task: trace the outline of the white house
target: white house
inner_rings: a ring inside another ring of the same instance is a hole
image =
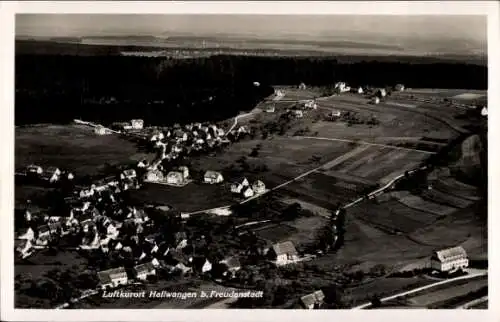
[[[212,265],[206,258],[205,262],[202,267],[202,273],[208,272],[212,270]]]
[[[98,135],[106,135],[111,133],[108,129],[103,126],[98,126],[94,128],[94,133]]]
[[[435,269],[442,272],[448,272],[468,267],[469,261],[465,249],[460,246],[449,248],[434,252],[430,260],[431,264],[431,268]]]
[[[61,173],[60,169],[59,169],[55,167],[48,167],[48,168],[44,170],[41,176],[43,177],[41,178],[51,183],[58,181],[60,178]]]
[[[405,86],[402,84],[396,84],[395,86],[395,90],[398,91],[403,91],[405,90]]]
[[[363,94],[364,92],[364,91],[362,87],[358,87],[357,92],[359,94]]]
[[[126,169],[128,170],[124,170],[120,176],[121,179],[130,179],[128,180],[135,179],[137,176],[136,171],[133,169]]]
[[[265,192],[266,191],[266,187],[264,183],[260,180],[257,180],[252,186],[252,190],[253,190],[255,194],[260,194]]]
[[[266,109],[265,111],[268,113],[274,113],[275,111],[275,105],[273,104],[271,105],[269,105]]]
[[[285,242],[279,243],[272,245],[272,248],[268,251],[268,256],[275,261],[276,265],[279,266],[285,265],[296,262],[299,258],[298,253],[294,245],[290,240]]]
[[[137,265],[133,268],[133,272],[136,279],[142,280],[146,280],[148,275],[156,275],[156,269],[152,263],[148,262],[143,264]]]
[[[176,171],[172,171],[167,174],[167,179],[166,177],[167,183],[177,185],[183,184],[185,181],[184,177],[182,172]]]
[[[128,281],[127,274],[124,267],[115,268],[99,272],[98,273],[99,282],[102,289],[112,288],[116,287],[120,285],[126,285]]]
[[[144,181],[147,182],[156,182],[161,181],[165,178],[164,177],[163,173],[159,170],[149,170],[144,176]]]
[[[380,97],[385,97],[387,94],[386,90],[383,88],[382,88],[378,90],[377,93]]]
[[[141,119],[132,119],[131,122],[131,127],[134,129],[143,129],[144,123],[145,122]]]
[[[244,188],[242,193],[245,198],[249,198],[253,196],[254,196],[254,192],[251,187],[247,187],[245,188]]]
[[[308,109],[317,109],[317,104],[314,100],[311,100],[307,101],[304,105],[305,108]]]
[[[204,182],[206,183],[213,184],[220,183],[224,181],[224,179],[221,173],[214,171],[209,170],[208,172],[207,170],[204,176]]]
[[[299,110],[293,110],[292,113],[296,118],[302,118],[303,116],[303,111]]]
[[[26,240],[33,240],[35,239],[35,235],[34,232],[31,227],[29,227],[24,234],[20,235],[17,239]]]
[[[377,96],[376,96],[372,98],[372,103],[375,104],[379,104],[380,102],[380,98]]]
[[[181,172],[185,180],[186,179],[189,177],[189,168],[186,166],[180,166],[178,169],[179,172]]]
[[[32,174],[41,175],[43,172],[43,170],[41,166],[35,165],[31,164],[33,165],[26,166],[28,167],[26,169],[27,173]]]
[[[347,86],[345,82],[337,82],[334,87],[340,92],[345,92],[350,91],[350,87]]]
[[[298,89],[303,90],[304,90],[308,87],[304,84],[306,83],[300,83],[298,87]]]
[[[486,106],[484,106],[481,110],[481,114],[482,116],[486,116],[488,115],[488,111]]]
[[[323,291],[319,290],[310,294],[300,297],[300,301],[302,305],[305,309],[312,309],[319,308],[323,302],[325,297]]]

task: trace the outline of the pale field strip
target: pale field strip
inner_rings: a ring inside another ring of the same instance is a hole
[[[361,166],[369,164],[374,160],[385,153],[384,149],[375,148],[371,148],[369,154],[365,154],[362,158],[356,159],[352,163],[347,165],[341,169],[339,169],[340,172],[345,173],[349,173]]]
[[[440,179],[434,183],[435,188],[443,192],[445,192],[454,196],[471,201],[477,201],[481,199],[476,189],[465,188],[461,188],[457,183],[459,181],[447,179]]]
[[[326,209],[322,207],[316,205],[299,199],[293,198],[286,198],[281,201],[289,205],[290,205],[294,203],[298,203],[300,204],[302,208],[306,209],[318,215],[327,218],[331,217],[330,216],[330,212]]]
[[[377,183],[375,182],[361,177],[355,176],[351,174],[346,174],[338,171],[332,170],[324,170],[326,171],[321,171],[323,174],[337,179],[362,185],[373,185]]]
[[[358,155],[369,148],[371,148],[367,145],[360,145],[362,146],[358,146],[350,151],[323,165],[322,169],[327,170],[331,169],[335,166],[340,164],[349,159]]]
[[[367,177],[375,173],[386,172],[386,169],[390,169],[394,168],[395,164],[394,163],[403,158],[409,155],[409,151],[391,151],[388,153],[386,153],[376,160],[376,163],[371,166],[362,167],[353,172],[356,175],[362,177]]]

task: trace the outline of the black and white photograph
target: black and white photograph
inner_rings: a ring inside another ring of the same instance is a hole
[[[271,7],[243,13],[209,12],[119,12],[115,12],[74,12],[41,12],[17,12],[11,20],[13,56],[12,110],[3,126],[12,127],[11,168],[2,173],[2,188],[11,183],[2,210],[2,228],[11,231],[2,237],[2,260],[3,286],[11,295],[14,310],[48,309],[63,315],[96,310],[94,319],[110,310],[132,311],[145,309],[162,310],[164,320],[169,309],[211,309],[224,310],[259,309],[308,312],[320,311],[332,314],[345,310],[462,310],[489,311],[489,210],[488,138],[490,61],[488,36],[490,17],[484,13],[370,12],[372,5],[361,12],[280,13]]]

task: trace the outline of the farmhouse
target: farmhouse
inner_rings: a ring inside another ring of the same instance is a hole
[[[275,105],[273,105],[275,104],[271,105],[266,108],[266,112],[269,113],[274,113],[275,111]]]
[[[299,88],[297,89],[304,90],[308,87],[303,83],[299,83],[301,84],[297,87]]]
[[[209,170],[209,171],[206,172],[204,176],[204,182],[207,183],[212,184],[219,183],[223,182],[224,179],[221,173],[214,171]]]
[[[395,90],[398,91],[404,91],[405,87],[403,84],[396,84],[395,86]]]
[[[151,262],[150,262],[142,264],[138,265],[137,265],[133,268],[133,272],[136,279],[142,280],[146,280],[148,275],[156,275],[156,270],[154,266]]]
[[[252,188],[256,195],[257,194],[261,194],[265,192],[266,191],[266,187],[264,183],[260,180],[257,180],[252,186]]]
[[[482,116],[486,116],[488,115],[488,111],[486,106],[484,106],[481,110],[481,114]]]
[[[376,97],[377,96],[382,98],[386,96],[387,94],[386,90],[383,88],[379,89],[376,93]]]
[[[127,179],[129,180],[134,179],[137,177],[136,172],[134,169],[126,169],[128,170],[124,170],[120,177],[122,180]]]
[[[317,104],[314,100],[310,100],[308,101],[304,104],[304,108],[309,109],[317,109]]]
[[[347,83],[343,82],[337,82],[334,87],[340,92],[343,93],[341,92],[346,92],[350,91],[350,87],[345,84]]]
[[[28,174],[32,174],[41,175],[43,172],[43,168],[37,165],[29,165],[26,169],[26,170]]]
[[[363,94],[364,92],[364,91],[362,87],[358,87],[357,92],[359,94]]]
[[[132,130],[133,129],[143,129],[144,123],[145,122],[141,119],[132,119],[130,123],[131,123]]]
[[[163,174],[161,171],[157,170],[149,170],[144,176],[144,181],[149,182],[155,182],[162,181],[164,178]]]
[[[442,272],[448,272],[453,271],[457,269],[462,269],[468,267],[469,262],[468,259],[467,254],[464,248],[460,246],[445,249],[434,252],[431,258],[431,268],[438,270]]]
[[[254,192],[251,187],[248,187],[244,188],[244,189],[242,193],[245,198],[249,198],[253,196],[254,196]]]
[[[184,183],[185,181],[185,179],[182,172],[176,171],[172,171],[167,174],[167,183],[172,184],[179,185]]]
[[[180,166],[178,169],[179,172],[181,172],[185,180],[186,179],[189,177],[189,168],[186,166]]]
[[[103,126],[98,126],[94,128],[94,133],[98,135],[106,135],[111,133],[108,129]]]
[[[51,183],[54,182],[58,181],[60,178],[61,172],[58,168],[54,167],[48,167],[42,174],[42,179],[47,181]]]
[[[380,102],[380,98],[377,96],[375,96],[373,97],[371,102],[374,104],[379,104]]]
[[[303,112],[300,110],[293,110],[292,113],[292,115],[296,117],[297,118],[302,118],[303,116]]]
[[[272,245],[272,246],[267,255],[273,260],[274,260],[277,266],[281,266],[296,262],[299,258],[298,253],[294,245],[290,240],[285,242],[279,243]]]
[[[127,274],[124,267],[115,268],[99,272],[98,271],[98,276],[101,288],[104,289],[113,288],[118,286],[127,284],[128,280]]]
[[[301,303],[305,309],[315,309],[320,308],[323,303],[325,296],[323,292],[324,291],[319,290],[309,294],[301,297],[300,300]]]

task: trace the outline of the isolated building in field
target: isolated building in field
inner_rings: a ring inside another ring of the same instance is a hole
[[[131,125],[132,129],[143,129],[144,125],[144,121],[141,119],[132,119],[131,121]]]
[[[317,309],[321,307],[321,306],[324,302],[325,295],[324,295],[323,291],[319,290],[310,294],[300,297],[300,301],[302,305],[305,309]]]
[[[435,269],[442,272],[449,272],[468,267],[469,263],[468,257],[466,252],[464,248],[460,246],[449,248],[434,252],[431,258],[431,268]]]
[[[204,182],[206,183],[213,184],[220,183],[224,181],[224,179],[221,173],[214,171],[209,170],[209,171],[206,172],[204,176]]]
[[[51,183],[56,182],[60,179],[61,172],[58,168],[54,167],[47,167],[43,172],[41,176],[43,180],[47,181]]]
[[[299,90],[303,90],[307,89],[307,85],[306,87],[305,83],[300,83],[298,87]]]
[[[358,87],[357,89],[357,93],[359,94],[363,94],[364,92],[363,88],[362,87]]]
[[[266,191],[266,187],[264,183],[261,180],[257,180],[257,181],[253,183],[252,188],[255,194],[261,194],[265,192]]]
[[[373,97],[371,102],[374,104],[379,104],[380,102],[380,98],[377,96],[375,96]]]
[[[94,133],[98,135],[106,135],[111,133],[108,129],[103,126],[98,126],[94,128]]]
[[[266,109],[265,111],[268,113],[274,113],[275,111],[275,105],[273,104],[271,105],[269,105]]]
[[[279,243],[274,244],[268,252],[267,254],[271,260],[274,260],[276,265],[281,266],[297,262],[299,258],[298,253],[294,245],[290,240],[285,242]]]
[[[182,172],[178,171],[172,171],[167,174],[167,179],[166,177],[167,183],[172,184],[180,185],[184,183],[185,181],[184,177]]]
[[[335,83],[334,87],[337,91],[341,93],[350,91],[350,87],[345,84],[347,83],[343,82],[339,82]]]
[[[43,172],[43,170],[41,166],[35,165],[32,164],[32,165],[27,166],[26,170],[27,174],[41,175]]]
[[[115,268],[99,272],[98,273],[99,283],[101,288],[104,289],[112,288],[116,287],[120,285],[126,285],[128,281],[127,273],[124,267]]]
[[[144,176],[144,181],[149,182],[157,182],[162,181],[164,180],[164,176],[162,172],[159,170],[149,170]]]
[[[488,111],[486,106],[484,106],[481,110],[481,115],[484,116],[488,116]]]
[[[296,117],[297,118],[302,118],[304,114],[303,111],[299,110],[293,110],[292,113],[292,115]]]
[[[133,268],[133,273],[135,278],[141,280],[146,280],[149,274],[150,275],[156,275],[156,269],[153,264],[153,263],[150,262],[138,265]]]
[[[402,84],[396,84],[394,88],[396,91],[403,91],[405,90],[405,86]]]

